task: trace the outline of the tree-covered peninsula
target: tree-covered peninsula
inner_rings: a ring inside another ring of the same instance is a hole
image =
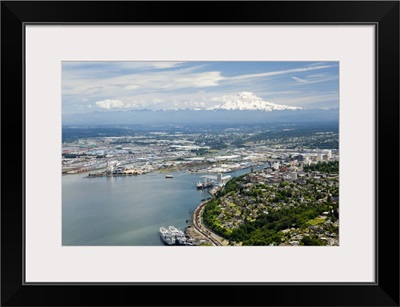
[[[228,240],[230,245],[297,246],[307,245],[316,246],[326,245],[335,246],[339,245],[339,178],[338,173],[339,161],[325,161],[308,166],[298,166],[282,167],[278,169],[268,168],[237,177],[232,179],[221,189],[214,196],[205,207],[203,218],[205,225],[212,231]]]

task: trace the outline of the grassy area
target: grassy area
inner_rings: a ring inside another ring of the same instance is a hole
[[[199,245],[201,246],[212,246],[214,245],[210,242],[204,242]]]
[[[314,219],[309,221],[308,222],[309,225],[315,225],[320,224],[325,222],[326,218],[327,217],[318,217]]]

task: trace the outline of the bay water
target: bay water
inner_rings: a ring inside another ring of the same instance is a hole
[[[154,246],[165,245],[159,234],[159,227],[173,225],[182,231],[191,221],[191,215],[195,208],[205,199],[209,197],[208,189],[200,190],[196,189],[196,183],[204,180],[204,174],[190,173],[183,171],[167,173],[152,172],[147,174],[135,176],[96,177],[86,178],[89,173],[63,175],[62,180],[62,246]],[[242,169],[222,176],[228,175],[235,177],[249,172],[251,169]],[[165,178],[170,174],[174,178]]]

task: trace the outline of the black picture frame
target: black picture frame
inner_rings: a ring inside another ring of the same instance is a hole
[[[186,1],[1,1],[1,10],[1,192],[1,306],[262,306],[399,306],[399,1]],[[376,26],[376,167],[376,242],[376,283],[360,284],[345,283],[333,284],[242,284],[238,283],[230,284],[209,283],[205,284],[112,284],[108,283],[90,284],[24,284],[24,193],[25,145],[24,113],[24,25],[28,23],[59,24],[145,23],[192,24],[371,24]]]

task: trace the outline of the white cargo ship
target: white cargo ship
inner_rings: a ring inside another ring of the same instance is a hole
[[[187,245],[191,246],[194,245],[194,239],[191,238],[186,236],[185,233],[174,226],[170,225],[172,226],[168,226],[168,228],[164,227],[160,227],[160,234],[164,242],[168,245]]]
[[[183,231],[182,231],[171,225],[171,226],[168,227],[168,229],[175,237],[176,243],[180,245],[185,245],[187,241],[187,239]]]
[[[176,242],[175,236],[166,228],[164,227],[160,227],[159,229],[161,237],[166,244],[169,245],[174,245]]]

